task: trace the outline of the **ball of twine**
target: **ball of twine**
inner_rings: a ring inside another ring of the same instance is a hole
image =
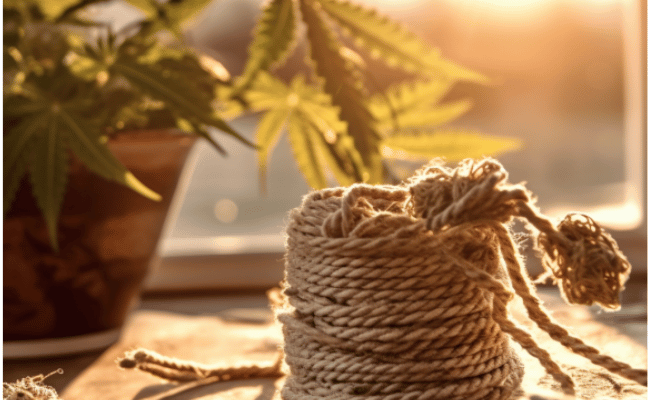
[[[513,339],[537,359],[568,393],[574,393],[573,382],[529,334],[510,320],[506,306],[515,294],[521,297],[532,321],[571,350],[620,375],[646,385],[646,371],[638,370],[602,354],[569,333],[549,318],[520,264],[517,247],[505,225],[515,217],[525,218],[539,233],[538,241],[548,273],[559,281],[566,300],[583,304],[597,303],[608,309],[619,308],[618,295],[630,271],[629,264],[609,235],[586,216],[569,216],[557,228],[533,206],[532,195],[522,186],[507,183],[507,173],[496,160],[486,159],[479,162],[466,160],[453,170],[433,162],[403,186],[355,185],[346,189],[328,189],[311,193],[291,214],[288,228],[284,292],[286,304],[277,310],[277,318],[283,324],[285,361],[291,371],[281,392],[284,400],[339,399],[507,399],[519,388],[524,367],[509,343]]]

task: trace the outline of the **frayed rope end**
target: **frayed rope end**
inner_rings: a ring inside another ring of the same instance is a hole
[[[612,237],[608,234],[589,216],[582,214],[569,214],[557,225],[557,232],[562,236],[541,232],[538,241],[539,246],[544,252],[543,262],[546,268],[552,272],[566,301],[572,304],[588,305],[597,304],[607,310],[618,310],[620,306],[620,293],[624,288],[624,284],[628,278],[631,270],[631,265],[620,250]]]
[[[117,360],[118,366],[124,369],[131,369],[136,368],[139,364],[143,363],[147,359],[149,351],[144,349],[137,349],[132,351],[125,353],[124,357]]]

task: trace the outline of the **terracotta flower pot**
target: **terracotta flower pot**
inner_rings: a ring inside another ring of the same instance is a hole
[[[121,326],[138,297],[140,289],[155,251],[183,164],[196,138],[169,132],[151,131],[139,131],[120,134],[109,142],[109,147],[120,161],[147,186],[161,195],[164,200],[156,202],[143,197],[127,188],[91,173],[75,159],[71,163],[67,189],[58,226],[59,252],[52,251],[44,221],[31,193],[31,186],[24,180],[11,209],[4,221],[4,299],[3,306],[4,340],[9,341],[68,337],[113,330]]]

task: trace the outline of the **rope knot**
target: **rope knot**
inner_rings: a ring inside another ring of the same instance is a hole
[[[412,215],[426,220],[427,228],[433,231],[449,226],[477,220],[494,220],[498,222],[507,222],[516,214],[519,201],[529,202],[529,193],[520,185],[506,185],[508,174],[498,161],[487,158],[479,161],[469,159],[461,162],[456,169],[445,168],[440,160],[435,160],[426,167],[420,170],[408,182],[411,197],[409,204]]]
[[[538,239],[539,246],[544,252],[543,262],[545,266],[559,282],[561,291],[564,297],[569,303],[585,305],[600,304],[604,309],[616,310],[620,308],[619,296],[629,275],[631,267],[626,258],[619,249],[613,238],[607,233],[589,216],[582,214],[568,214],[559,224],[556,231],[541,232]]]

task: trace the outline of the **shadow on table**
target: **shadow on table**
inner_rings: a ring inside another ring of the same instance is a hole
[[[216,400],[220,399],[219,393],[231,391],[243,392],[245,391],[252,393],[257,388],[261,389],[254,400],[273,400],[276,391],[275,382],[269,379],[252,379],[250,380],[241,380],[215,383],[203,386],[192,388],[177,394],[173,394],[173,390],[179,385],[170,383],[147,386],[140,390],[132,400],[145,400],[149,399],[162,400],[190,400],[199,398],[207,400]],[[232,398],[232,394],[228,394],[222,398]],[[165,396],[165,392],[170,392],[169,396]]]

